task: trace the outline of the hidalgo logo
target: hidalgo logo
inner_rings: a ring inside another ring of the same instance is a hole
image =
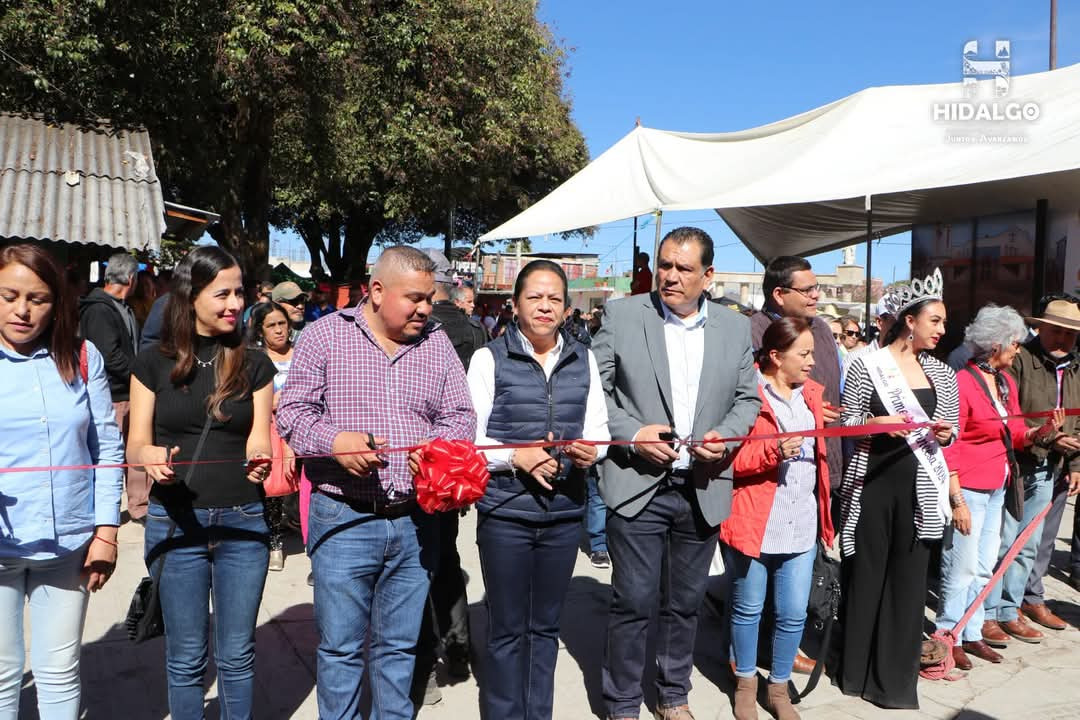
[[[954,102],[940,102],[933,105],[933,121],[960,122],[1012,122],[1037,120],[1041,113],[1038,103],[1012,100],[999,100],[1009,95],[1011,88],[1011,44],[1009,40],[996,40],[994,44],[994,56],[989,59],[979,59],[979,41],[971,40],[964,45],[962,56],[962,87],[966,100]],[[979,80],[992,80],[994,100],[977,100],[981,90]]]

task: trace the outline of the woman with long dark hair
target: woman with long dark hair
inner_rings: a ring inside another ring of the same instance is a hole
[[[274,419],[281,391],[287,378],[293,355],[293,347],[290,339],[291,331],[288,311],[280,305],[271,301],[257,304],[252,308],[248,330],[248,341],[250,345],[265,352],[277,370],[273,382],[273,413],[270,427],[271,445],[274,459],[269,477],[264,484],[266,513],[270,530],[270,548],[269,571],[281,571],[284,567],[285,498],[296,493],[300,487],[295,454],[277,433]]]
[[[146,563],[158,581],[165,627],[170,712],[176,720],[203,718],[203,678],[207,665],[210,600],[214,609],[215,654],[222,719],[251,718],[256,618],[267,571],[269,542],[261,485],[269,471],[273,365],[263,352],[246,347],[240,330],[244,291],[240,267],[233,257],[214,245],[195,248],[177,267],[162,329],[162,341],[141,352],[134,367],[131,394],[131,435],[128,442],[129,461],[144,465],[153,480],[145,534]],[[218,461],[173,469],[172,460]]]
[[[550,439],[576,441],[550,451],[542,447],[486,451],[491,480],[478,506],[477,539],[489,613],[488,653],[480,699],[488,717],[503,720],[551,718],[561,611],[575,563],[579,525],[586,509],[586,472],[606,449],[579,440],[608,441],[607,411],[595,358],[587,348],[561,331],[569,304],[567,279],[561,267],[547,260],[534,260],[524,267],[516,280],[513,298],[514,320],[506,325],[506,332],[473,355],[467,376],[477,416],[477,444],[524,442]]]
[[[931,550],[953,519],[949,496],[950,474],[941,448],[953,442],[960,407],[955,372],[930,355],[945,332],[946,310],[940,294],[941,285],[939,272],[924,282],[918,281],[885,299],[891,312],[897,319],[878,350],[855,357],[846,376],[842,415],[844,425],[925,423],[930,426],[863,437],[847,466],[838,492],[841,502],[841,549],[844,556],[844,638],[840,669],[835,678],[842,691],[886,708],[918,708],[917,683],[920,659],[927,568]]]
[[[732,582],[731,633],[737,683],[734,710],[736,720],[757,719],[758,630],[769,584],[774,587],[775,622],[767,697],[770,711],[780,720],[799,720],[788,694],[788,684],[804,628],[818,541],[830,547],[834,536],[829,510],[830,489],[825,439],[812,437],[754,440],[753,436],[771,436],[781,432],[803,432],[823,429],[824,387],[809,378],[814,362],[814,338],[808,323],[801,318],[776,319],[764,332],[758,354],[759,388],[763,406],[751,432],[751,439],[743,443],[733,457],[734,484],[731,515],[721,524],[720,537],[726,547],[726,563]]]
[[[0,417],[0,468],[62,466],[68,469],[0,473],[0,644],[0,719],[17,719],[24,672],[24,613],[29,605],[30,662],[37,694],[38,716],[43,720],[73,720],[79,716],[81,691],[79,665],[81,639],[89,592],[98,591],[108,580],[116,564],[122,469],[78,469],[82,466],[123,463],[123,451],[102,356],[89,341],[81,348],[77,341],[78,322],[75,301],[66,288],[64,273],[47,251],[37,245],[21,244],[0,248],[0,390],[6,402]]]

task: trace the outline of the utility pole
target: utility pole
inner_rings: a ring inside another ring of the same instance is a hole
[[[655,231],[654,252],[652,260],[652,266],[655,270],[659,261],[660,246],[662,239],[662,232],[661,228],[662,224],[662,210],[655,210],[655,220],[656,226]]]
[[[1057,0],[1050,0],[1050,23],[1049,46],[1049,69],[1054,70],[1057,66]]]

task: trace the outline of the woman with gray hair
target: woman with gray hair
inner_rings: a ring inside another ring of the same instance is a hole
[[[1028,331],[1022,317],[1012,307],[984,306],[965,330],[965,342],[973,356],[957,374],[960,404],[958,440],[943,450],[950,470],[950,503],[953,508],[954,534],[951,547],[942,550],[939,602],[936,624],[939,630],[952,630],[988,582],[998,556],[1006,484],[1023,481],[1014,472],[1013,450],[1027,447],[1037,439],[1057,431],[1064,419],[1060,411],[1040,427],[1027,428],[1020,414],[1016,381],[1007,371]],[[983,638],[984,610],[981,602],[960,635],[961,644],[952,650],[956,666],[964,671],[972,668],[968,653],[993,664],[1003,659]]]

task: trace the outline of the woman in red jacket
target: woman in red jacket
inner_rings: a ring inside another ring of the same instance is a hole
[[[955,531],[950,548],[942,550],[939,603],[936,625],[940,630],[952,630],[991,577],[999,553],[1006,483],[1023,481],[1012,476],[1009,450],[1026,448],[1039,438],[1049,438],[1061,425],[1064,416],[1050,417],[1043,426],[1028,428],[1022,418],[1002,420],[1003,416],[1021,413],[1016,382],[1007,371],[1028,331],[1022,318],[1012,307],[984,306],[965,330],[965,343],[973,353],[970,362],[956,374],[960,403],[958,440],[944,450],[948,467],[953,470],[950,480],[950,501],[954,508],[953,523]],[[990,663],[1001,663],[1002,657],[987,642],[1001,648],[1008,639],[995,622],[984,623],[984,607],[980,604],[961,633],[961,644],[952,649],[956,666],[964,671],[973,668],[968,653]]]
[[[721,525],[720,537],[726,546],[726,564],[732,576],[731,634],[736,668],[735,716],[737,720],[756,718],[758,628],[770,578],[773,584],[776,619],[768,690],[769,710],[780,720],[795,720],[799,717],[790,702],[786,688],[804,628],[817,541],[832,544],[834,534],[829,512],[829,483],[824,439],[797,436],[778,441],[774,439],[750,440],[744,443],[732,459],[735,477],[731,516]],[[808,378],[813,365],[814,340],[808,322],[797,318],[779,318],[766,329],[758,355],[762,409],[750,435],[769,435],[781,432],[801,432],[823,428],[823,387]]]

